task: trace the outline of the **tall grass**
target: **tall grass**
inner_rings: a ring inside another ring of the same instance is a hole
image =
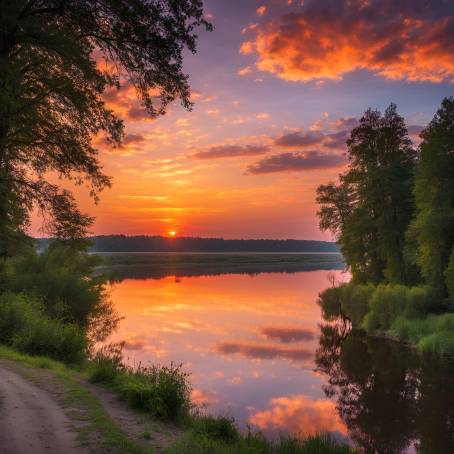
[[[167,454],[185,454],[189,453],[194,454],[353,454],[359,452],[346,445],[340,444],[330,436],[325,434],[310,436],[306,438],[288,437],[283,437],[276,441],[268,440],[259,433],[249,433],[244,436],[239,435],[237,439],[229,443],[206,434],[190,432],[189,434],[166,451]]]
[[[91,362],[89,380],[95,383],[103,383],[111,386],[134,407],[147,412],[164,421],[181,421],[189,418],[191,407],[190,395],[191,389],[188,379],[188,374],[184,372],[180,366],[171,365],[167,366],[152,365],[146,366],[140,364],[134,367],[124,365],[121,360],[121,346],[109,346],[97,352]]]

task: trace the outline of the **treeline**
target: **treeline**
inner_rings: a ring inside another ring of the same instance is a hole
[[[89,238],[92,244],[91,249],[92,252],[328,252],[339,253],[339,247],[333,242],[302,240],[270,240],[266,239],[248,240],[228,240],[220,238],[211,238],[189,237],[168,238],[161,236],[141,236],[109,235],[107,236],[94,236]],[[50,240],[45,239],[40,240],[41,247],[45,247]]]
[[[421,319],[430,313],[450,311],[454,306],[454,97],[445,98],[432,120],[420,135],[421,143],[416,147],[409,138],[404,118],[397,113],[396,106],[391,104],[383,115],[377,110],[367,110],[347,141],[348,168],[339,177],[339,182],[322,185],[316,190],[319,205],[320,228],[334,233],[352,276],[350,287],[329,296],[330,304],[341,304],[341,309],[362,307],[359,324],[371,331],[392,330],[405,336],[412,328],[404,320]],[[420,325],[418,329],[430,335],[430,327]],[[452,325],[450,320],[443,325],[448,333]],[[449,342],[454,349],[454,336]],[[439,326],[434,322],[429,326]]]

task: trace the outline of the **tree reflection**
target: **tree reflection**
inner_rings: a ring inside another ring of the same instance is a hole
[[[317,369],[328,376],[328,383],[324,388],[326,395],[336,400],[338,413],[348,428],[351,438],[368,453],[388,454],[406,452],[412,445],[419,453],[443,453],[454,452],[454,365],[432,357],[424,357],[397,343],[368,337],[360,331],[350,330],[343,321],[321,325],[320,345],[316,353]]]

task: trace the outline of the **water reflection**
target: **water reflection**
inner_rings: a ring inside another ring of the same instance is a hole
[[[431,357],[421,356],[397,343],[368,338],[361,332],[355,331],[347,332],[342,321],[334,324],[321,326],[320,346],[317,350],[315,362],[318,370],[327,376],[328,384],[324,386],[326,396],[336,401],[338,413],[348,428],[349,436],[368,453],[381,453],[386,454],[407,452],[430,453],[454,453],[454,365]]]
[[[263,273],[253,276],[238,274],[228,274],[217,276],[191,277],[176,279],[172,276],[157,280],[125,279],[112,287],[112,297],[119,313],[125,317],[114,340],[126,340],[125,353],[132,361],[183,362],[195,388],[193,399],[198,403],[207,405],[207,410],[214,413],[227,413],[234,417],[243,429],[249,424],[271,436],[279,436],[280,432],[290,431],[304,434],[330,430],[340,435],[346,433],[345,426],[337,414],[333,401],[325,397],[322,388],[326,381],[320,374],[314,372],[314,357],[318,344],[320,316],[320,309],[315,303],[319,291],[326,286],[326,270],[291,274]]]
[[[125,352],[131,361],[170,363],[184,363],[194,387],[193,400],[214,413],[229,413],[244,429],[248,424],[274,437],[285,431],[302,434],[328,431],[340,438],[350,438],[368,453],[391,454],[405,452],[446,454],[454,451],[454,365],[434,358],[420,356],[399,344],[368,338],[341,322],[326,323],[322,318],[320,308],[315,302],[320,291],[326,287],[327,271],[321,270],[294,274],[262,273],[253,276],[237,274],[177,278],[173,275],[160,279],[125,279],[113,285],[112,298],[120,315],[125,316],[113,340],[126,340]],[[347,279],[340,272],[336,271],[336,280]]]
[[[186,253],[146,253],[140,254],[117,253],[113,254],[100,254],[106,259],[106,265],[98,270],[111,275],[113,280],[120,282],[125,279],[162,279],[173,275],[177,280],[182,277],[217,276],[231,274],[246,274],[252,276],[264,273],[281,273],[288,274],[321,270],[342,270],[345,266],[341,255],[336,253],[266,253],[208,254]]]

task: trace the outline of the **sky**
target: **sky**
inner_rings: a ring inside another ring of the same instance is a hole
[[[105,172],[113,178],[113,187],[102,191],[99,205],[94,205],[83,187],[75,191],[82,209],[97,217],[92,230],[94,234],[149,234],[191,236],[236,238],[263,238],[332,239],[330,234],[319,230],[314,193],[318,185],[335,180],[346,164],[345,143],[348,133],[368,107],[384,110],[393,101],[406,119],[411,137],[416,140],[423,126],[429,122],[444,97],[454,94],[454,2],[450,0],[205,0],[205,13],[216,29],[211,33],[200,30],[197,54],[185,54],[184,70],[189,74],[194,108],[190,113],[177,104],[170,106],[166,115],[154,120],[147,118],[131,87],[106,93],[106,102],[126,123],[125,141],[121,149],[111,149],[101,142],[97,143]]]

